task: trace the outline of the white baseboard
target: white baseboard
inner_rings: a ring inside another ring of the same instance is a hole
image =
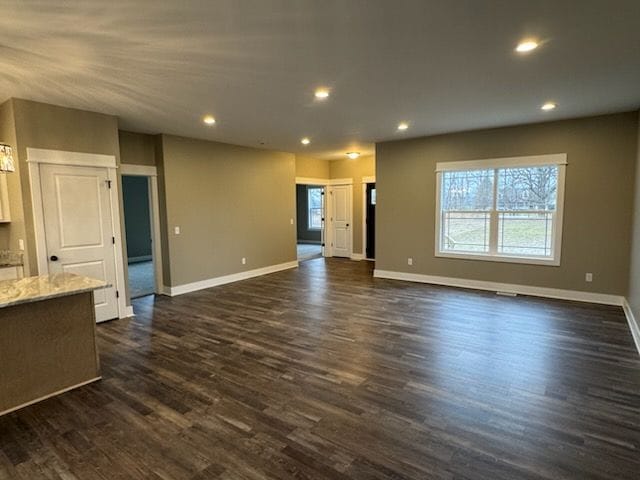
[[[124,318],[132,317],[135,316],[133,308],[133,306],[127,306],[125,310]]]
[[[129,257],[128,257],[127,261],[129,264],[133,263],[137,263],[150,261],[154,258],[150,255],[145,256]]]
[[[351,261],[352,260],[360,261],[365,259],[364,255],[361,253],[352,253],[350,257]]]
[[[626,298],[624,298],[623,307],[627,321],[629,325],[634,342],[637,350],[640,355],[640,327]]]
[[[513,284],[474,280],[451,277],[446,277],[400,272],[381,270],[375,269],[373,277],[416,282],[463,288],[500,292],[567,300],[619,306],[623,306],[624,297],[616,295],[569,290]]]
[[[217,286],[235,282],[280,271],[298,267],[298,261],[293,261],[256,269],[237,273],[196,282],[170,287],[165,286],[166,292],[169,296],[175,296]]]

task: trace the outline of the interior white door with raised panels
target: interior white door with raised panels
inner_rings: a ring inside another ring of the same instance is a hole
[[[41,186],[49,273],[68,272],[106,281],[111,287],[94,291],[94,297],[97,321],[102,321],[118,317],[114,239],[112,220],[108,171],[106,168],[53,165],[41,165]]]
[[[331,203],[331,248],[332,256],[339,257],[351,257],[352,244],[352,208],[351,204],[352,190],[352,185],[336,185],[330,187]]]

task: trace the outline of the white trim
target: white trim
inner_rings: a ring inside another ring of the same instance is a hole
[[[332,179],[328,180],[328,185],[353,185],[353,178],[340,178],[336,179]]]
[[[39,163],[28,163],[29,178],[32,203],[32,208],[34,220],[34,229],[37,269],[39,276],[48,273],[47,251],[46,244],[44,215]]]
[[[504,167],[530,167],[534,166],[555,164],[560,165],[567,165],[567,153],[560,153],[558,154],[552,154],[528,156],[512,157],[450,162],[438,162],[436,165],[436,172],[447,171],[455,171],[481,169],[492,169]]]
[[[493,198],[494,204],[491,210],[486,211],[491,215],[490,234],[496,236],[490,239],[490,250],[487,254],[445,251],[441,250],[441,223],[442,219],[441,202],[442,172],[454,170],[466,170],[457,168],[436,170],[435,226],[434,253],[435,257],[500,262],[554,266],[561,266],[561,252],[563,224],[564,197],[566,173],[566,160],[564,164],[558,163],[558,171],[556,209],[552,225],[552,257],[533,257],[499,254],[495,251],[496,247],[498,228],[497,224],[499,212],[495,204],[497,198],[496,191],[498,179],[494,178],[494,191]],[[551,157],[562,157],[566,158],[566,154],[556,154],[531,157],[516,157],[505,160],[514,160],[535,158],[539,159]],[[491,163],[483,168],[494,170],[495,176],[498,169],[505,165]],[[473,162],[448,162],[441,165],[468,164]],[[550,160],[544,164],[549,165],[555,163]],[[485,160],[481,162],[493,162],[493,160]]]
[[[32,163],[41,163],[62,165],[71,166],[85,166],[109,168],[117,168],[116,157],[112,155],[78,152],[32,148],[27,148],[27,162]]]
[[[634,315],[631,307],[626,298],[624,298],[622,306],[630,329],[637,350],[640,355],[640,325],[637,321]]]
[[[112,216],[112,221],[113,235],[115,238],[115,259],[116,289],[120,293],[117,299],[118,307],[118,318],[126,318],[127,304],[124,273],[125,269],[125,260],[123,254],[123,245],[120,212],[120,193],[116,168],[108,168],[108,177],[112,187],[109,191]]]
[[[99,376],[94,378],[80,383],[54,392],[30,401],[4,411],[0,412],[0,417],[28,406],[58,395],[59,395],[77,388],[93,383],[102,379],[103,377]]]
[[[112,187],[109,191],[109,196],[111,211],[111,220],[113,235],[115,239],[114,250],[114,255],[116,283],[115,287],[117,291],[123,293],[117,298],[118,318],[126,318],[127,312],[124,272],[124,261],[122,247],[122,239],[120,221],[120,199],[115,156],[75,152],[27,148],[30,187],[31,193],[38,274],[43,275],[48,273],[48,265],[43,202],[40,169],[40,164],[47,164],[101,168],[105,168]]]
[[[157,176],[157,168],[154,166],[139,165],[129,164],[120,164],[120,171],[121,175],[134,176],[145,176],[149,177],[153,176]]]
[[[617,295],[541,287],[466,279],[460,278],[436,276],[374,269],[374,277],[439,285],[462,288],[491,291],[506,293],[511,293],[532,296],[576,301],[619,306],[623,305],[624,297]]]
[[[294,182],[298,185],[314,185],[324,186],[328,185],[330,180],[328,179],[315,178],[307,177],[296,177]]]
[[[367,208],[366,193],[366,185],[372,183],[376,183],[376,176],[367,176],[362,178],[362,182],[363,186],[362,191],[362,253],[363,259],[374,260],[373,258],[369,258],[366,256],[367,248],[367,238],[366,223],[367,213],[366,206]]]
[[[352,260],[358,261],[365,260],[364,254],[360,253],[352,253],[350,257],[351,261]]]
[[[237,273],[181,285],[169,287],[165,287],[166,293],[170,296],[174,296],[222,285],[260,276],[285,270],[298,267],[298,260]]]

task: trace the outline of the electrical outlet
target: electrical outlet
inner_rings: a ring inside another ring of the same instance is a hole
[[[408,265],[411,266],[413,265],[413,258],[409,257],[407,261]]]
[[[585,277],[585,281],[588,282],[592,282],[593,280],[593,274],[591,273],[586,273]]]
[[[244,266],[246,263],[246,258],[244,257],[242,257],[241,261]]]
[[[181,231],[179,226],[175,226],[174,229],[174,234],[176,235],[180,235]]]
[[[292,217],[290,220],[290,224],[293,225],[294,225],[294,220]]]

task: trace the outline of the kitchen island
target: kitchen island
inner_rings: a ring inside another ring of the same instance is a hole
[[[96,329],[93,291],[107,286],[105,282],[67,273],[0,281],[0,416],[36,402],[100,379],[100,368],[95,333]]]

